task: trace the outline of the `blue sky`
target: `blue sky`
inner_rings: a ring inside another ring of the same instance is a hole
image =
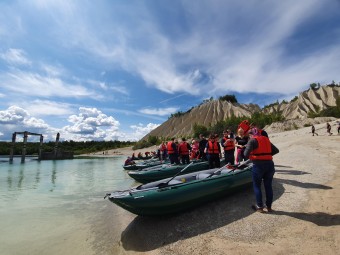
[[[240,103],[256,103],[262,106],[284,99],[289,100],[315,82],[323,84],[340,81],[340,0],[273,1],[251,0],[240,1],[236,0],[146,0],[54,1],[44,0],[0,1],[0,141],[9,141],[13,132],[29,131],[43,134],[46,140],[54,140],[57,132],[61,133],[61,139],[78,141],[91,140],[137,140],[168,119],[171,113],[187,110],[208,98],[234,94]]]

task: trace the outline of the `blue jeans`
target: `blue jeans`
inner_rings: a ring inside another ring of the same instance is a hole
[[[275,172],[274,163],[273,161],[253,161],[252,175],[253,183],[253,187],[256,199],[257,205],[257,206],[263,208],[262,194],[261,188],[262,182],[263,179],[264,184],[266,199],[266,206],[268,207],[272,207],[273,197],[272,181]]]

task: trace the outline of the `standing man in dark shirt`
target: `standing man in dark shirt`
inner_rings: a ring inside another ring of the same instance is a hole
[[[203,135],[204,134],[200,134],[199,137],[200,138],[199,145],[199,154],[201,159],[205,161],[207,161],[206,153],[204,152],[208,141]]]
[[[261,134],[256,128],[252,128],[249,133],[250,139],[247,144],[244,153],[245,157],[250,159],[253,163],[252,174],[253,183],[253,187],[256,199],[257,204],[251,207],[258,212],[264,213],[264,205],[262,199],[262,193],[261,189],[262,181],[263,179],[266,197],[266,207],[268,212],[272,211],[273,194],[272,183],[273,177],[275,172],[274,163],[271,157],[279,152],[278,148],[273,145],[270,141],[268,137]]]

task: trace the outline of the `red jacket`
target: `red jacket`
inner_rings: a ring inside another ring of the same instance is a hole
[[[182,155],[189,155],[188,143],[186,142],[182,142],[179,146],[179,154]]]
[[[213,144],[211,141],[208,141],[208,151],[207,149],[208,154],[220,154],[219,146],[218,142],[215,141]]]
[[[228,150],[234,150],[235,148],[235,144],[234,140],[225,138],[222,139],[223,143],[222,145],[223,145],[225,151]],[[226,143],[228,144],[224,145],[226,141]]]
[[[254,139],[256,139],[258,143],[258,148],[257,148],[250,153],[249,158],[251,160],[272,160],[273,157],[272,156],[271,144],[269,138],[265,136],[255,136]]]
[[[174,149],[172,145],[175,143],[171,141],[170,140],[167,144],[168,155],[169,154],[173,154],[177,152],[175,151],[174,150]]]

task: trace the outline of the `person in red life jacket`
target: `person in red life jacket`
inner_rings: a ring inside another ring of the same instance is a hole
[[[236,157],[236,164],[240,163],[242,160],[246,160],[248,159],[244,157],[244,153],[245,147],[249,139],[249,137],[245,135],[244,130],[241,128],[239,128],[237,132],[237,135],[235,139],[235,145],[237,150]]]
[[[221,149],[220,144],[221,143],[217,142],[215,135],[210,135],[209,140],[207,143],[206,147],[204,152],[208,155],[207,156],[209,163],[209,167],[210,169],[215,168],[219,168],[220,166]]]
[[[235,141],[233,137],[233,135],[231,135],[231,131],[229,130],[223,132],[224,137],[220,140],[222,146],[224,149],[225,163],[228,164],[228,163],[234,165],[235,161]]]
[[[191,150],[191,148],[190,144],[186,142],[186,138],[182,138],[182,142],[179,145],[178,152],[179,150],[179,155],[181,159],[181,163],[184,164],[188,164],[190,163],[189,154]]]
[[[161,141],[163,142],[159,145],[159,150],[160,154],[159,158],[162,163],[164,159],[165,160],[167,156],[167,147],[165,143],[165,141]]]
[[[124,166],[131,165],[135,164],[135,163],[131,157],[128,157],[125,162],[124,165]]]
[[[245,157],[249,157],[253,164],[252,171],[253,187],[255,195],[256,201],[256,205],[251,206],[255,211],[263,213],[264,205],[262,199],[262,193],[261,189],[262,181],[263,180],[265,190],[266,200],[265,204],[268,212],[272,211],[273,194],[272,183],[273,177],[275,172],[274,163],[271,157],[279,152],[278,148],[273,145],[270,141],[269,138],[261,134],[256,128],[252,128],[249,133],[250,138],[246,146],[244,153]]]
[[[175,138],[172,138],[167,144],[167,152],[169,156],[170,162],[172,164],[180,164],[178,156],[178,148],[175,142]]]

